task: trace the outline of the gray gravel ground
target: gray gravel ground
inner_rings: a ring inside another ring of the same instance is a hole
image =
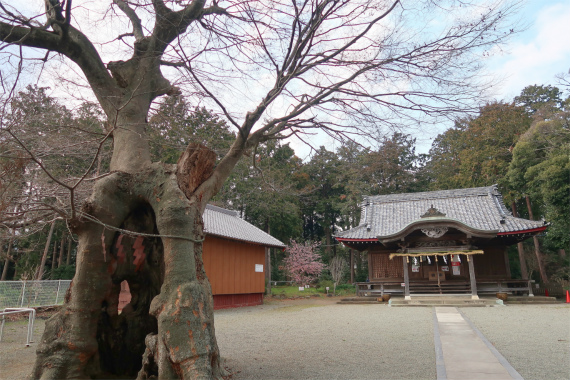
[[[570,380],[570,305],[561,304],[559,305],[514,305],[505,307],[485,308],[465,308],[461,310],[521,375],[526,380]]]
[[[215,311],[216,333],[221,354],[226,360],[226,365],[233,370],[235,380],[256,379],[436,379],[432,308],[390,308],[385,305],[336,305],[330,298],[288,301],[274,301],[263,306]],[[526,380],[547,380],[570,379],[570,304],[534,306],[528,305],[486,308],[461,308],[463,312]],[[0,379],[22,379],[30,373],[35,356],[36,342],[29,349],[24,346],[27,321],[6,323],[3,340],[0,344]],[[37,319],[34,338],[38,341],[45,322]]]
[[[236,372],[233,379],[436,379],[435,357],[432,308],[391,308],[385,305],[352,305],[320,304],[308,299],[311,303],[285,303],[217,312],[215,316],[216,333],[221,354],[226,359],[226,365]]]
[[[34,342],[29,347],[25,347],[28,323],[27,314],[25,319],[13,322],[6,322],[3,332],[2,340],[0,343],[0,379],[5,380],[20,380],[25,378],[31,373],[33,363],[35,359],[35,352],[37,347],[37,343],[40,339],[45,326],[45,320],[36,317],[32,338]]]

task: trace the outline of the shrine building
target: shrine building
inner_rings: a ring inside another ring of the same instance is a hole
[[[366,295],[390,293],[401,293],[409,300],[411,294],[471,294],[473,299],[478,299],[478,294],[508,291],[532,295],[531,281],[512,279],[507,253],[507,247],[546,230],[547,222],[535,221],[514,217],[504,204],[501,194],[495,186],[415,193],[367,196],[361,205],[361,221],[357,227],[339,233],[335,236],[336,240],[355,250],[368,253],[369,280],[365,283],[357,283],[358,295]]]

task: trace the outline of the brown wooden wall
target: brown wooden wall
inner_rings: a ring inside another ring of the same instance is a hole
[[[400,257],[393,258],[391,261],[389,258],[389,254],[379,254],[369,253],[368,257],[369,259],[369,270],[370,274],[369,278],[372,280],[377,279],[398,279],[403,278],[403,265],[402,258]]]
[[[238,294],[261,293],[265,292],[265,273],[263,272],[255,272],[255,264],[263,264],[265,272],[265,248],[259,245],[245,243],[232,240],[215,237],[207,235],[203,247],[203,260],[206,273],[210,281],[213,295],[224,294]]]
[[[510,268],[508,268],[508,264],[506,256],[506,247],[484,247],[484,255],[474,255],[474,260],[475,274],[477,279],[500,279],[511,278],[510,273]]]
[[[507,265],[505,247],[484,247],[484,254],[471,255],[474,259],[475,274],[476,280],[491,279],[511,279],[510,271]],[[394,257],[391,261],[389,258],[389,252],[368,252],[369,268],[369,277],[371,281],[380,280],[403,281],[403,263],[401,257]],[[465,255],[461,255],[460,275],[453,275],[453,270],[450,262],[445,264],[442,258],[438,258],[439,270],[445,265],[449,267],[449,271],[445,272],[445,280],[469,280],[469,274],[468,264]],[[420,267],[419,272],[412,272],[412,258],[410,258],[408,268],[410,281],[421,281],[428,280],[430,271],[436,271],[435,263],[428,266],[425,260]],[[432,264],[435,257],[431,256]]]

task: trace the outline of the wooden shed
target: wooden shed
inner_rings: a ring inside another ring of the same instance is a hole
[[[237,212],[228,210],[208,204],[203,217],[206,236],[203,245],[203,256],[204,268],[209,279],[211,285],[215,309],[258,305],[262,304],[265,290],[266,252],[268,248],[285,248],[284,244],[258,228],[240,218]],[[119,303],[120,310],[130,301],[130,293],[126,281],[121,284],[121,293]]]
[[[237,212],[210,205],[208,205],[204,214],[204,219],[206,236],[203,247],[203,259],[205,270],[211,284],[215,309],[227,308],[262,304],[265,288],[266,250],[273,247],[282,249],[286,246],[281,242],[253,225],[238,217]]]

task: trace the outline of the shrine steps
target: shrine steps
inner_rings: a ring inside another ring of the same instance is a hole
[[[380,297],[369,296],[365,297],[352,297],[341,299],[337,304],[367,304],[388,305],[393,307],[408,306],[420,306],[424,307],[441,306],[466,307],[477,306],[475,307],[497,306],[499,305],[496,298],[483,298],[476,300],[471,299],[471,296],[461,295],[412,295],[411,300],[406,300],[401,296],[393,296],[389,302],[382,302]]]
[[[341,299],[337,304],[376,304],[380,305],[382,304],[387,305],[388,303],[386,302],[382,302],[381,298],[380,297],[368,296],[362,296],[358,297],[350,297]]]
[[[532,297],[524,296],[510,296],[510,294],[505,302],[506,305],[529,304],[556,304],[562,303],[555,298],[557,297],[536,296]]]
[[[395,307],[431,307],[435,306],[442,307],[440,306],[459,307],[482,307],[499,306],[500,304],[496,298],[486,298],[472,299],[470,295],[412,295],[410,300],[406,300],[402,297],[394,298],[391,299],[390,306]]]
[[[350,297],[341,299],[337,304],[365,304],[388,305],[392,307],[398,307],[407,306],[416,307],[420,306],[425,307],[441,306],[462,307],[483,307],[524,304],[527,305],[554,304],[561,303],[554,297],[536,296],[532,297],[524,296],[515,296],[509,295],[507,300],[503,303],[493,296],[482,296],[478,299],[472,299],[470,295],[457,295],[449,294],[437,295],[424,294],[420,295],[412,295],[410,300],[406,300],[401,296],[393,296],[389,302],[382,302],[381,297],[371,296]]]

